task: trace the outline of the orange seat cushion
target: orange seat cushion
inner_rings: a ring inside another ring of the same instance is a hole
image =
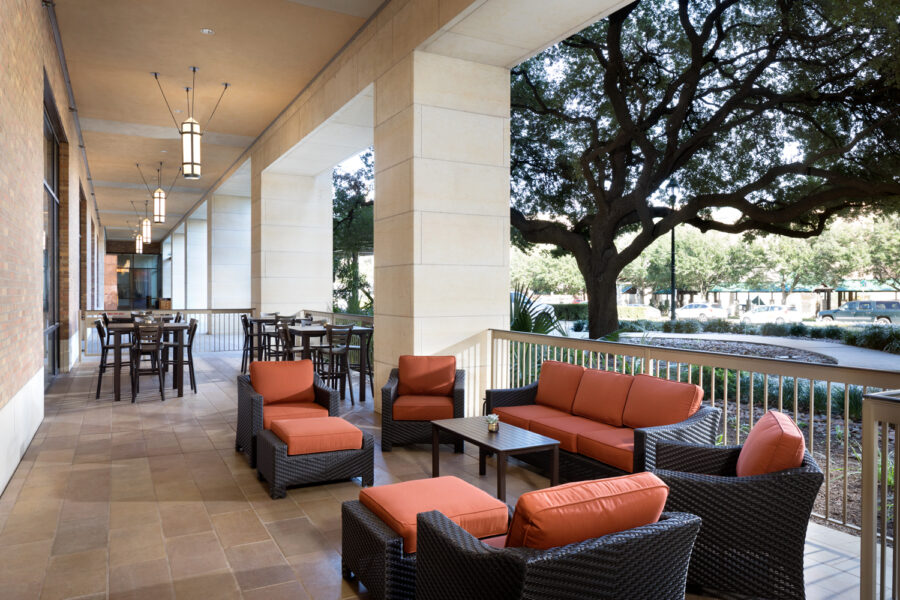
[[[416,518],[418,513],[438,510],[476,538],[495,536],[506,533],[508,522],[508,509],[504,503],[481,490],[453,476],[422,479],[363,489],[359,495],[360,502],[375,514],[394,531],[403,537],[405,553],[416,552]]]
[[[299,361],[254,361],[250,363],[249,373],[252,387],[258,394],[262,395],[264,404],[308,402],[314,402],[315,398],[314,387],[314,368],[311,360]]]
[[[560,448],[573,453],[577,452],[577,438],[579,433],[587,432],[612,427],[599,422],[572,415],[560,417],[532,419],[529,424],[529,429],[534,432],[560,441]]]
[[[309,454],[361,448],[363,438],[361,430],[339,417],[323,417],[319,418],[277,419],[272,421],[271,430],[280,439],[287,444],[287,455]]]
[[[455,381],[456,361],[454,356],[415,356],[405,355],[399,357],[398,368],[398,396],[417,395],[452,396]]]
[[[771,473],[798,467],[802,464],[805,450],[805,441],[801,431],[791,418],[780,412],[772,410],[766,413],[754,426],[748,435],[739,454],[736,470],[736,474],[741,477]]]
[[[703,390],[699,386],[687,383],[670,381],[647,375],[636,375],[629,391],[623,417],[623,424],[628,427],[637,428],[670,425],[684,421],[699,410],[703,396]]]
[[[296,403],[280,403],[273,405],[264,405],[263,412],[263,427],[270,430],[272,421],[280,419],[315,418],[329,417],[328,410],[318,404],[310,402],[300,402]]]
[[[585,367],[554,361],[544,361],[541,366],[535,403],[552,407],[563,411],[567,413],[571,413],[573,402]]]
[[[493,413],[499,415],[501,422],[508,423],[526,430],[529,429],[530,421],[536,419],[556,418],[570,416],[568,413],[547,406],[539,405],[519,405],[521,406],[500,407],[493,409]]]
[[[668,495],[668,486],[651,472],[634,474],[599,480],[570,483],[543,490],[528,492],[519,497],[507,537],[506,546],[545,549],[566,545],[657,522],[662,512]]]
[[[630,473],[633,472],[634,460],[634,431],[630,428],[615,428],[609,427],[604,429],[584,432],[578,435],[577,444],[578,453]]]
[[[392,419],[398,421],[427,421],[453,418],[453,399],[449,397],[414,395],[398,396],[392,406]]]
[[[629,391],[635,378],[630,375],[594,369],[586,369],[580,382],[573,404],[572,410],[573,414],[604,423],[616,427],[621,427],[623,423],[623,415]]]

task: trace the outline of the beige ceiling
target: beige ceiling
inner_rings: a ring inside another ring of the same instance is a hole
[[[167,188],[180,164],[180,140],[151,72],[159,71],[161,83],[179,122],[187,116],[184,87],[191,84],[190,65],[198,66],[194,117],[204,126],[226,80],[231,85],[207,131],[204,127],[203,176],[199,181],[177,180],[169,202],[167,224],[154,227],[153,239],[160,239],[221,175],[349,39],[380,4],[378,0],[120,0],[57,0],[56,9],[102,223],[110,239],[130,239],[130,223],[138,218],[129,212],[132,200],[142,209],[147,193],[134,163],[140,162],[148,179],[155,179],[155,168],[163,160],[163,181]],[[201,28],[214,29],[215,35],[202,35]]]

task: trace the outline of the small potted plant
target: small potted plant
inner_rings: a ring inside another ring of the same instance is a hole
[[[490,414],[486,416],[487,423],[489,432],[495,432],[499,431],[499,416],[496,414]]]

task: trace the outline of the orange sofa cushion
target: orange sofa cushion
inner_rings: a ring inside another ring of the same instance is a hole
[[[250,363],[250,378],[253,389],[262,396],[264,404],[308,402],[314,402],[315,397],[314,388],[314,368],[311,360],[301,360],[299,361],[254,361]]]
[[[577,452],[577,438],[579,433],[587,432],[611,427],[602,423],[572,415],[553,418],[537,418],[530,421],[529,427],[531,431],[560,441],[560,448],[573,453]]]
[[[476,538],[495,536],[505,534],[508,523],[508,509],[504,503],[481,490],[454,476],[415,480],[362,489],[359,495],[360,502],[375,514],[394,531],[403,537],[404,552],[411,553],[416,552],[416,518],[418,513],[438,510]]]
[[[501,422],[507,423],[523,429],[529,429],[530,422],[534,419],[556,418],[570,416],[568,413],[543,405],[519,405],[521,406],[500,407],[493,409],[493,413],[499,415]]]
[[[578,453],[622,470],[629,473],[633,472],[634,458],[634,430],[630,428],[609,428],[579,433],[577,441],[577,449]]]
[[[536,403],[559,409],[567,413],[571,413],[573,402],[585,367],[554,361],[544,361],[541,366],[536,397]]]
[[[572,409],[573,414],[604,423],[616,427],[621,427],[623,423],[623,415],[629,391],[635,378],[630,375],[594,369],[586,369],[583,375],[575,397]]]
[[[658,521],[668,496],[668,486],[651,472],[623,476],[592,481],[570,483],[543,490],[528,492],[519,497],[507,537],[506,546],[545,549],[562,546],[630,529]]]
[[[415,395],[452,396],[455,379],[456,363],[454,356],[415,356],[405,355],[399,357],[398,370],[398,396]]]
[[[739,454],[736,470],[736,474],[741,477],[771,473],[798,467],[802,464],[805,450],[805,442],[802,432],[789,416],[777,411],[769,411],[756,423],[748,435]]]
[[[693,384],[670,381],[647,375],[636,375],[629,391],[623,417],[623,425],[634,428],[651,427],[675,424],[685,420],[699,410],[703,396],[703,389]]]
[[[453,418],[453,399],[450,397],[415,395],[398,396],[392,406],[392,419],[398,421],[411,420],[418,421],[448,419]]]
[[[313,402],[299,402],[297,403],[280,403],[273,405],[264,405],[263,412],[263,427],[266,429],[271,429],[271,424],[274,420],[285,419],[310,418],[321,418],[329,416],[328,410],[320,405]]]
[[[339,417],[324,417],[320,418],[279,419],[271,422],[271,430],[280,439],[287,444],[287,455],[309,454],[361,448],[363,438],[361,430]]]

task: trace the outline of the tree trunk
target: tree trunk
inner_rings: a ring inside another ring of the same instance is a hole
[[[609,270],[599,277],[586,277],[586,285],[589,307],[589,334],[591,338],[600,338],[618,329],[617,299],[616,276]]]
[[[348,287],[349,291],[347,312],[353,314],[357,314],[361,312],[360,308],[359,295],[360,280],[359,275],[359,254],[356,252],[352,252],[350,281],[348,283]]]

